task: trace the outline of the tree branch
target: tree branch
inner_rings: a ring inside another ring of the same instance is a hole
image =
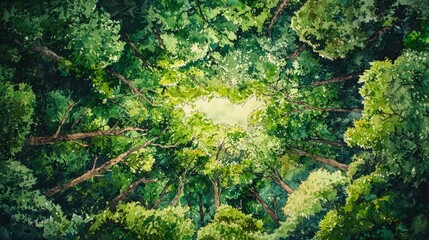
[[[293,60],[297,58],[306,48],[306,45],[305,44],[301,44],[303,45],[299,46],[297,50],[292,54],[286,57],[287,60]]]
[[[144,148],[154,141],[160,137],[161,136],[157,136],[136,147],[132,148],[116,157],[116,158],[110,160],[98,167],[89,171],[88,171],[80,176],[64,184],[53,188],[47,191],[45,194],[48,198],[60,192],[62,192],[87,180],[107,170],[111,167],[117,164],[130,155],[135,152],[143,148]]]
[[[314,106],[311,105],[305,102],[301,101],[294,100],[292,97],[285,93],[284,94],[285,98],[289,100],[291,102],[297,105],[305,106],[306,108],[307,109],[302,109],[297,111],[309,110],[316,110],[324,112],[357,112],[359,113],[363,110],[359,108],[322,108]],[[296,111],[292,111],[295,112],[297,112]]]
[[[385,27],[384,27],[376,32],[367,40],[366,45],[368,45],[376,40],[377,40],[377,38],[382,36],[392,28],[392,27],[387,26]]]
[[[349,166],[345,164],[337,162],[337,161],[312,154],[296,148],[290,147],[290,148],[295,155],[308,157],[313,159],[317,161],[335,168],[337,168],[341,170],[347,171]]]
[[[125,191],[121,193],[107,205],[111,211],[115,211],[114,210],[118,204],[124,200],[130,193],[134,191],[135,187],[136,189],[138,185],[142,183],[155,182],[158,180],[156,179],[146,179],[146,176],[131,184]]]
[[[162,197],[166,194],[168,189],[170,186],[170,181],[167,181],[167,182],[164,186],[160,194],[159,194],[157,199],[151,208],[152,209],[157,209],[162,200]]]
[[[293,189],[284,182],[276,168],[275,170],[271,171],[272,179],[287,192],[290,194],[293,192]]]
[[[289,4],[290,0],[283,0],[282,2],[277,9],[272,19],[268,28],[268,35],[271,36],[273,28],[276,22],[286,6]]]
[[[77,105],[79,102],[79,101],[73,104],[72,105],[70,101],[67,102],[68,106],[59,125],[54,135],[52,136],[55,137],[59,135],[57,134],[59,134],[62,127],[64,125],[67,118],[69,114],[73,107]]]
[[[112,129],[101,131],[87,132],[81,133],[77,133],[62,135],[56,135],[45,137],[39,137],[33,136],[27,139],[27,144],[31,146],[38,145],[43,145],[50,144],[61,141],[75,141],[75,140],[87,138],[101,136],[116,136],[121,134],[127,131],[139,131],[143,132],[146,131],[145,129],[129,127],[125,127],[127,128],[118,129],[116,130]]]
[[[346,74],[338,77],[334,77],[329,79],[324,79],[326,80],[312,82],[310,85],[302,85],[298,86],[298,88],[313,87],[321,86],[324,85],[332,83],[335,83],[342,82],[355,79],[361,75],[363,73],[361,72],[353,72],[355,73]]]
[[[142,94],[131,82],[132,81],[128,80],[122,75],[118,73],[111,69],[107,69],[107,71],[113,75],[128,86],[131,90],[133,94],[137,94],[139,97],[143,99],[152,106],[156,106]]]
[[[255,197],[262,206],[264,209],[270,216],[273,220],[277,227],[278,226],[280,225],[280,220],[276,213],[270,209],[264,200],[260,195],[255,189],[251,188],[250,191],[251,195]]]

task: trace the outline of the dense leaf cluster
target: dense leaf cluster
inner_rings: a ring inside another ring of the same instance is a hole
[[[281,0],[224,0],[218,1],[188,0],[117,0],[20,1],[0,2],[0,187],[0,239],[401,239],[426,239],[429,235],[429,104],[429,3],[417,0]]]

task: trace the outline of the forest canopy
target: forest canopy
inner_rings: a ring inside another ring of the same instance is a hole
[[[429,239],[429,2],[417,0],[221,0],[217,1],[199,0],[62,0],[0,1],[0,239],[328,239]]]

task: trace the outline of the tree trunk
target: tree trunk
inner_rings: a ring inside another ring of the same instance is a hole
[[[60,192],[62,192],[87,180],[105,171],[111,167],[112,166],[117,164],[127,157],[131,154],[145,147],[151,143],[152,142],[159,138],[160,137],[156,137],[152,139],[139,146],[132,148],[116,157],[116,158],[110,160],[99,167],[91,170],[76,178],[71,181],[59,186],[53,188],[47,191],[45,194],[48,198]]]
[[[214,208],[215,212],[216,212],[220,205],[220,189],[219,185],[218,180],[214,180],[213,182],[212,180],[213,185],[214,195]]]
[[[151,209],[157,209],[162,200],[163,197],[167,192],[169,185],[170,187],[169,183],[171,182],[167,182],[163,188],[161,192],[158,196],[158,197],[153,205]]]
[[[261,204],[264,209],[270,216],[273,220],[277,227],[278,226],[280,225],[279,222],[280,221],[278,215],[270,209],[266,203],[256,190],[252,189],[250,189],[252,196],[256,197],[259,203]]]
[[[123,132],[130,131],[144,131],[144,129],[128,127],[124,128],[115,130],[113,129],[102,131],[87,132],[81,133],[76,133],[64,135],[51,136],[41,137],[33,136],[27,139],[27,144],[32,146],[37,145],[43,145],[50,144],[61,141],[65,141],[76,140],[93,137],[100,136],[116,136],[122,134]]]
[[[134,191],[134,190],[138,185],[142,183],[155,182],[158,180],[156,179],[147,179],[144,177],[139,180],[131,184],[125,191],[120,194],[113,200],[108,204],[109,209],[112,211],[114,211],[115,207],[127,197],[130,193]]]
[[[185,181],[184,179],[182,180],[179,179],[177,185],[177,192],[171,203],[172,206],[177,206],[184,191]]]
[[[290,194],[293,192],[293,189],[286,184],[282,179],[278,171],[276,169],[272,171],[271,174],[274,178],[276,183],[280,186],[287,192]]]
[[[330,166],[346,171],[347,171],[349,166],[345,164],[340,163],[332,159],[330,159],[315,155],[304,151],[299,149],[293,148],[289,148],[292,149],[293,153],[299,156],[305,156],[316,160],[317,161]]]

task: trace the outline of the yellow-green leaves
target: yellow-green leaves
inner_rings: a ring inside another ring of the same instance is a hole
[[[89,236],[99,238],[106,238],[121,239],[125,238],[155,240],[174,239],[189,239],[193,235],[194,229],[194,225],[191,219],[186,218],[185,215],[189,209],[181,207],[168,207],[161,210],[148,210],[141,206],[135,202],[118,205],[115,212],[111,212],[110,210],[106,210],[95,216],[95,221],[89,229]]]
[[[364,99],[363,103],[365,106],[362,119],[355,121],[355,126],[347,131],[345,135],[345,140],[352,145],[358,145],[365,148],[371,148],[380,149],[383,145],[394,132],[401,131],[413,132],[417,135],[427,134],[425,130],[418,130],[420,125],[424,123],[426,118],[421,114],[429,108],[426,102],[429,91],[429,87],[426,81],[429,77],[428,64],[428,54],[425,52],[420,53],[407,51],[393,63],[387,60],[373,63],[371,68],[364,73],[360,80],[364,85],[360,92]]]
[[[375,27],[380,25],[379,22],[384,16],[376,16],[375,0],[369,0],[349,1],[329,0],[308,0],[300,10],[295,13],[295,17],[293,17],[291,27],[300,35],[300,40],[308,44],[323,57],[330,59],[345,58],[347,53],[357,48],[363,48],[372,33],[379,29]]]
[[[347,179],[338,171],[331,173],[323,169],[319,169],[319,170],[312,172],[306,180],[289,196],[286,204],[283,209],[283,211],[287,217],[285,222],[281,224],[280,228],[276,230],[273,236],[274,238],[288,236],[291,232],[295,230],[298,225],[306,219],[314,216],[321,212],[325,211],[331,201],[335,201],[335,200],[341,192],[341,188],[347,183]]]
[[[298,189],[293,192],[289,197],[287,202],[283,210],[286,216],[290,218],[302,218],[311,216],[323,209],[323,205],[330,201],[334,200],[338,193],[339,192],[337,187],[343,185],[347,182],[345,178],[339,170],[331,174],[326,170],[320,169],[310,174],[306,181],[303,182]]]
[[[212,222],[198,231],[198,239],[204,240],[219,239],[241,239],[246,240],[255,239],[259,239],[263,236],[262,229],[262,222],[253,218],[250,214],[244,214],[239,210],[232,207],[223,205],[224,206],[220,206]]]

